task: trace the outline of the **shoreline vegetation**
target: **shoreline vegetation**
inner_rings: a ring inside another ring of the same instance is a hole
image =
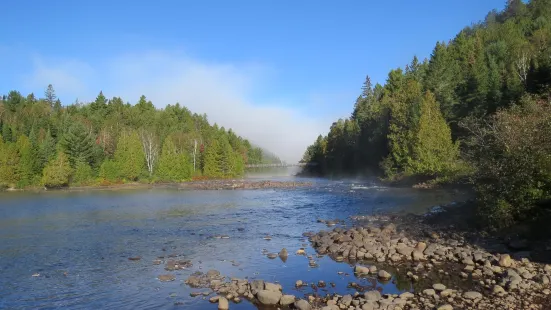
[[[437,42],[429,59],[419,60],[416,56],[404,69],[398,68],[390,71],[385,84],[372,84],[368,75],[365,80],[350,117],[334,122],[326,136],[320,136],[307,148],[301,162],[315,164],[306,166],[302,175],[338,176],[377,175],[389,183],[407,183],[418,179],[416,188],[428,188],[452,184],[470,184],[476,192],[477,220],[497,230],[539,217],[551,207],[551,0],[509,0],[502,12],[493,10],[481,21],[464,28],[450,42]]]
[[[194,113],[178,103],[158,109],[143,94],[135,105],[124,102],[119,96],[108,100],[101,91],[94,101],[86,103],[81,102],[65,105],[57,98],[53,86],[49,85],[41,99],[31,93],[25,97],[15,90],[6,95],[0,97],[0,188],[11,188],[15,189],[40,187],[55,188],[73,186],[88,186],[138,182],[145,183],[180,182],[201,179],[229,179],[243,176],[245,165],[281,163],[280,159],[268,151],[256,146],[230,129],[209,123],[207,116]]]

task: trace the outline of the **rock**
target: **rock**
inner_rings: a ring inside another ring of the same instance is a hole
[[[413,248],[408,246],[403,243],[398,243],[396,247],[396,250],[398,253],[407,257],[410,257],[412,253],[414,250]]]
[[[369,267],[369,272],[372,274],[376,274],[377,272],[377,267],[374,265],[373,265]]]
[[[463,296],[465,299],[474,300],[482,298],[482,294],[478,292],[474,291],[468,291],[463,294]]]
[[[449,289],[447,289],[443,290],[441,293],[440,291],[440,296],[442,297],[446,297],[450,296],[454,293],[453,290]]]
[[[241,301],[241,299],[239,297],[235,297],[233,300],[234,303],[240,303]]]
[[[297,280],[295,284],[296,287],[299,288],[303,286],[303,281],[301,280]]]
[[[141,260],[141,257],[139,256],[135,256],[137,257],[129,257],[128,260],[133,261],[137,261]]]
[[[376,290],[372,290],[364,293],[364,298],[369,301],[379,301],[381,298],[381,294],[380,292]]]
[[[448,304],[440,306],[436,309],[439,310],[453,310],[453,309],[452,305]]]
[[[286,248],[284,248],[279,252],[278,256],[279,254],[279,257],[283,257],[281,258],[286,257],[284,258],[288,257],[288,250],[287,252]]]
[[[282,293],[278,291],[264,290],[260,290],[256,295],[256,296],[260,303],[264,305],[277,305],[282,297]]]
[[[267,282],[266,281],[264,289],[270,291],[278,292],[282,291],[282,286],[280,284],[276,284]]]
[[[358,274],[368,274],[370,273],[370,269],[368,267],[360,266],[355,266],[354,272]]]
[[[363,304],[361,309],[364,310],[374,310],[375,308],[374,309],[374,304],[372,303],[366,303],[364,304]]]
[[[264,281],[262,280],[253,280],[250,285],[251,289],[251,293],[254,295],[256,295],[258,291],[264,290]]]
[[[442,284],[435,284],[432,286],[434,290],[440,292],[446,290],[446,286]]]
[[[301,248],[302,249],[300,249],[296,251],[296,255],[306,255],[306,254],[305,250]]]
[[[416,250],[415,249],[412,253],[412,259],[415,261],[420,261],[425,259],[423,254],[422,251]]]
[[[301,300],[303,299],[296,301],[294,304],[295,308],[299,310],[311,310],[312,308],[310,304],[305,300]]]
[[[209,302],[214,303],[218,302],[220,298],[220,296],[214,296],[210,298],[209,301]]]
[[[153,260],[153,265],[159,265],[163,262],[159,259],[155,259],[157,260]]]
[[[436,293],[434,289],[425,289],[424,291],[423,289],[423,294],[428,296],[432,296],[436,295]]]
[[[409,292],[405,292],[399,295],[399,297],[403,299],[409,299],[414,297],[415,295]]]
[[[165,282],[173,281],[175,280],[175,276],[171,274],[166,274],[164,275],[159,275],[158,278],[160,281]]]
[[[422,254],[427,247],[426,243],[422,242],[420,242],[415,246],[415,250],[422,252],[420,253]]]
[[[340,302],[341,304],[346,306],[346,307],[350,306],[350,303],[351,305],[353,299],[351,295],[347,294],[348,295],[345,295],[341,298]]]
[[[505,292],[504,288],[499,285],[495,285],[493,288],[493,294],[497,295],[501,295],[506,293]]]
[[[390,280],[392,276],[392,275],[384,270],[380,270],[378,273],[378,275],[379,279],[384,280]]]
[[[285,306],[287,306],[295,302],[295,296],[293,295],[283,295],[279,301],[280,305]]]
[[[218,309],[221,310],[228,310],[229,308],[229,303],[227,299],[223,297],[220,297],[218,301]]]
[[[510,255],[508,254],[501,254],[499,258],[499,266],[504,267],[509,267],[512,265],[512,261]]]
[[[278,257],[278,254],[274,253],[268,253],[267,256],[269,259],[274,259]]]
[[[210,270],[206,273],[207,277],[211,278],[215,277],[220,276],[220,272],[216,270]]]

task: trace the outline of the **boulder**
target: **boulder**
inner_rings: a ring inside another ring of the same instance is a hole
[[[463,296],[465,299],[474,300],[482,298],[482,294],[478,292],[474,291],[468,291],[463,294]]]
[[[512,260],[509,254],[501,254],[499,258],[499,266],[504,267],[511,267],[512,264]]]
[[[440,292],[446,290],[446,286],[442,284],[435,284],[432,286],[434,290]]]
[[[380,292],[376,290],[372,290],[364,293],[364,298],[369,301],[379,301],[381,298],[381,294]]]
[[[282,293],[278,291],[264,290],[259,290],[256,296],[260,303],[264,305],[277,305],[282,297]]]
[[[266,282],[264,288],[266,290],[271,291],[278,292],[282,291],[282,286],[279,284],[277,284]]]
[[[285,306],[287,306],[295,302],[295,296],[293,295],[283,295],[279,301],[280,305]]]
[[[370,269],[368,267],[360,266],[355,266],[354,272],[358,274],[368,274],[370,273]]]
[[[228,310],[229,308],[229,303],[227,299],[223,297],[220,297],[218,301],[218,309],[221,310]]]
[[[310,304],[305,300],[301,300],[303,299],[296,301],[294,304],[295,308],[299,310],[311,310],[312,308]]]
[[[392,276],[392,275],[384,270],[380,270],[378,273],[378,275],[379,279],[384,280],[390,280]]]

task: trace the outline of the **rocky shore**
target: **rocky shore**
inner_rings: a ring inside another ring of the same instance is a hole
[[[325,310],[344,309],[356,310],[393,309],[435,309],[439,310],[464,309],[551,309],[551,266],[541,261],[534,261],[529,241],[521,239],[500,239],[478,236],[472,231],[462,231],[447,223],[449,230],[431,223],[437,217],[447,216],[446,210],[440,210],[428,216],[355,216],[347,221],[339,220],[318,220],[333,229],[316,232],[304,232],[316,253],[307,253],[304,248],[292,249],[290,254],[307,256],[311,268],[317,267],[316,258],[327,256],[338,262],[348,262],[350,270],[356,277],[370,279],[373,283],[406,282],[406,289],[400,294],[384,294],[374,286],[367,288],[350,281],[349,287],[355,290],[355,294],[337,295],[319,289],[336,284],[322,281],[315,283],[305,283],[297,278],[296,288],[313,288],[300,297],[290,293],[292,288],[285,288],[278,284],[256,279],[226,278],[214,269],[207,272],[197,271],[185,280],[185,284],[195,289],[190,296],[207,298],[220,309],[229,309],[232,303],[239,303],[245,299],[261,308],[300,309],[321,309]],[[189,261],[168,260],[164,269],[168,271],[190,268],[193,264]],[[174,281],[174,276],[169,274],[159,276],[159,281]],[[290,253],[284,248],[277,254],[283,261]]]

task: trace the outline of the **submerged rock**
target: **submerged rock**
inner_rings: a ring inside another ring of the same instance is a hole
[[[158,278],[160,281],[165,282],[173,281],[175,280],[175,276],[171,274],[166,274],[164,275],[159,275]]]

